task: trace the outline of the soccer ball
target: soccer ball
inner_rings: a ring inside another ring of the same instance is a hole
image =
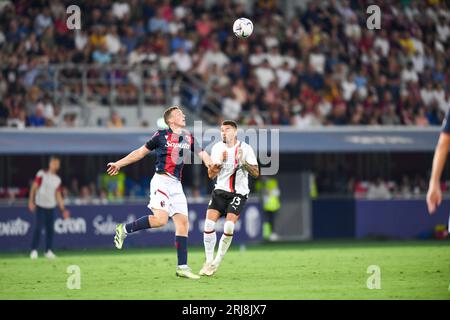
[[[252,21],[246,18],[239,18],[234,22],[233,27],[233,31],[235,35],[239,38],[246,38],[250,36],[252,34],[253,30],[253,25]]]

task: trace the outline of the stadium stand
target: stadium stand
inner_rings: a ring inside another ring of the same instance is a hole
[[[197,118],[216,123],[224,116],[248,125],[273,125],[303,127],[327,125],[439,125],[450,105],[449,82],[449,63],[450,13],[447,1],[397,1],[381,6],[383,14],[381,30],[367,30],[365,9],[370,2],[366,0],[317,2],[299,1],[289,7],[286,1],[163,1],[148,0],[112,1],[77,1],[82,13],[82,30],[68,30],[66,24],[68,1],[2,1],[0,8],[0,58],[2,65],[0,76],[0,125],[20,128],[46,126],[66,127],[81,126],[107,126],[109,116],[118,116],[112,111],[134,106],[133,115],[119,111],[124,126],[142,126],[136,119],[143,109],[170,104],[182,104]],[[255,24],[255,31],[251,38],[242,41],[230,36],[232,21],[238,16],[249,16]]]

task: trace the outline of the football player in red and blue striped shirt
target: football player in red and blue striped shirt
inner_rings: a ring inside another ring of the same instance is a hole
[[[169,128],[157,131],[146,144],[117,162],[108,163],[107,173],[115,176],[121,168],[140,160],[153,150],[156,150],[156,171],[151,181],[150,188],[150,200],[148,206],[152,213],[133,222],[124,225],[120,224],[116,226],[115,244],[117,248],[121,249],[126,235],[144,229],[161,227],[167,224],[169,216],[174,221],[176,232],[176,245],[178,257],[178,265],[176,271],[177,276],[195,279],[200,277],[193,273],[187,264],[187,239],[189,226],[187,201],[182,188],[181,181],[184,162],[184,151],[196,152],[208,168],[211,164],[211,159],[207,152],[200,148],[190,133],[183,130],[185,126],[185,115],[179,107],[174,106],[167,109],[164,114],[164,119]]]
[[[440,187],[440,181],[441,177],[445,164],[448,154],[450,146],[450,111],[449,109],[443,122],[442,128],[437,145],[435,151],[432,166],[432,171],[429,183],[429,187],[426,200],[429,213],[433,214],[442,201],[442,193]],[[447,236],[450,231],[450,216],[448,225]]]

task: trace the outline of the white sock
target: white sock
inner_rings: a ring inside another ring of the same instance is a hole
[[[221,238],[220,240],[217,254],[213,262],[214,265],[219,265],[231,244],[233,236],[234,228],[234,223],[231,221],[226,221],[224,225],[224,233]]]
[[[204,235],[204,242],[206,261],[208,263],[212,263],[214,257],[214,253],[215,247],[217,241],[216,232],[214,231],[215,223],[214,221],[207,219],[205,220]]]
[[[214,265],[219,265],[221,262],[231,244],[233,236],[228,236],[224,234],[221,237],[218,248],[218,251],[216,256],[213,262]]]
[[[127,232],[125,224],[123,224],[123,230],[126,235],[127,233]]]

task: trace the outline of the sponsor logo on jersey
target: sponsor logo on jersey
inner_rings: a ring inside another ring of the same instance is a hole
[[[223,163],[222,165],[222,169],[235,169],[236,167],[237,166],[233,163]]]
[[[176,143],[167,141],[166,147],[172,147],[176,148],[174,147],[185,149],[190,149],[190,145],[187,143]]]

